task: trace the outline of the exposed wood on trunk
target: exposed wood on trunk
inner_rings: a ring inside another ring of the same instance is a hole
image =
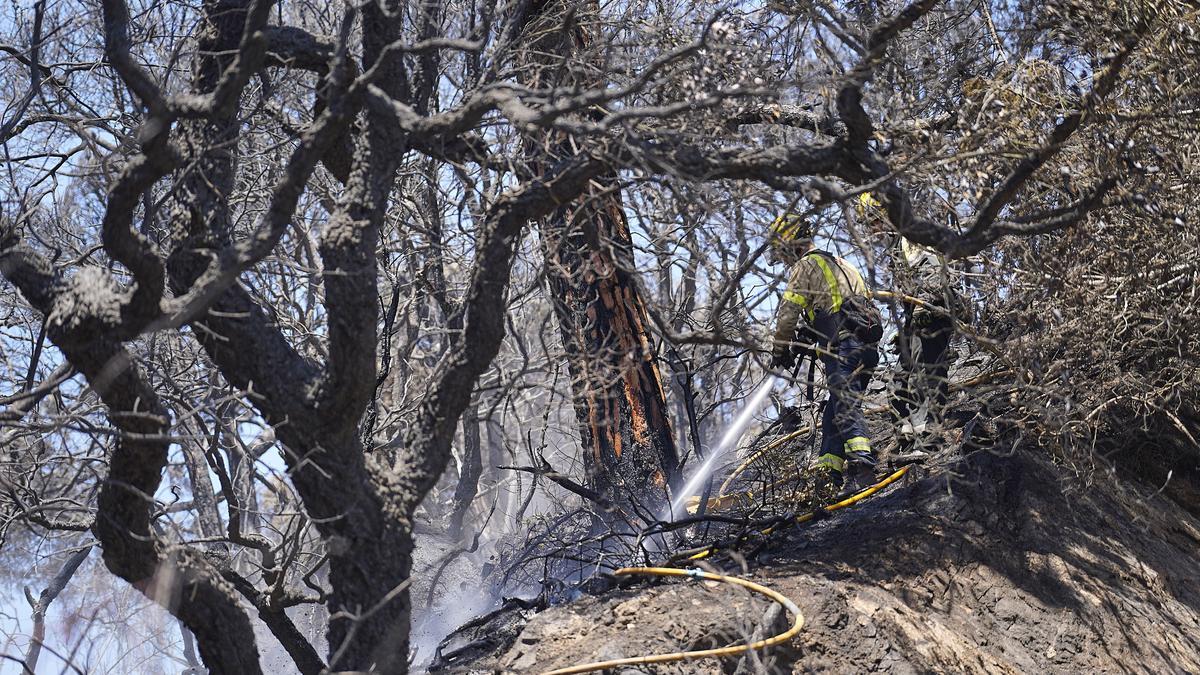
[[[575,212],[564,208],[542,224],[542,242],[547,264],[546,273],[570,366],[575,406],[591,485],[602,492],[644,492],[649,485],[663,488],[677,473],[677,456],[666,407],[664,391],[650,338],[646,308],[629,271],[632,255],[629,230],[616,192],[590,199]]]
[[[560,208],[539,223],[547,283],[559,324],[570,371],[574,406],[590,486],[604,495],[660,502],[678,474],[677,453],[651,337],[645,302],[633,278],[633,246],[615,174],[608,174],[593,180],[590,188],[580,199]],[[563,61],[602,57],[585,53],[592,40],[587,20],[599,10],[595,2],[578,5],[548,0],[534,4],[525,28],[531,45],[525,53],[531,67],[521,71],[531,86],[601,87],[605,83],[593,73],[603,73],[603,63],[588,71],[563,68]],[[570,140],[553,131],[527,141],[526,150],[531,163],[541,167],[575,154]]]

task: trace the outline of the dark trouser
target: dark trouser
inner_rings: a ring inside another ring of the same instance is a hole
[[[915,326],[911,316],[906,322],[900,339],[918,338],[909,342],[909,347],[900,349],[904,377],[896,391],[892,406],[897,419],[902,420],[921,406],[924,401],[930,401],[930,415],[940,417],[947,398],[949,365],[947,357],[948,348],[953,334],[953,324],[950,318],[942,316],[931,316],[925,320],[924,325]]]
[[[822,421],[822,444],[819,456],[831,454],[844,459],[846,455],[845,442],[856,437],[870,437],[862,411],[863,398],[873,372],[879,361],[877,345],[864,343],[851,333],[841,332],[839,338],[828,345],[829,354],[822,353],[821,358],[829,393],[824,409]]]

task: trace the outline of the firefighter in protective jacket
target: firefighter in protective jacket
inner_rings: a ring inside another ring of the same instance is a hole
[[[877,343],[882,333],[879,317],[860,273],[846,260],[816,249],[813,244],[809,227],[798,216],[786,215],[776,220],[771,227],[772,251],[777,261],[790,265],[789,280],[777,311],[772,366],[789,370],[795,366],[797,356],[815,355],[823,366],[828,392],[822,418],[822,441],[815,469],[834,486],[841,486],[848,461],[874,465],[875,459],[862,410],[862,399],[879,359]]]
[[[930,420],[940,422],[947,400],[949,360],[949,348],[954,332],[954,313],[961,304],[954,290],[945,283],[943,269],[947,263],[934,251],[901,238],[899,247],[906,278],[915,302],[906,298],[903,303],[905,320],[897,336],[897,345],[904,375],[891,404],[899,424],[901,451],[913,450],[925,422],[911,418],[923,409]]]
[[[928,422],[940,423],[947,400],[950,345],[954,334],[955,318],[964,318],[965,308],[962,297],[949,281],[947,262],[937,251],[899,237],[893,252],[893,278],[904,291],[901,297],[904,319],[896,336],[896,344],[901,367],[891,406],[897,425],[900,451],[904,453],[918,449],[920,438]],[[862,193],[855,206],[859,217],[866,224],[877,225],[886,219],[882,204],[869,193]]]

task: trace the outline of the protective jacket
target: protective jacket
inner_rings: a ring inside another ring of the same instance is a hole
[[[904,300],[906,318],[895,338],[901,367],[893,394],[892,407],[896,421],[902,432],[901,445],[906,450],[915,448],[917,430],[925,427],[926,413],[936,420],[942,416],[948,396],[949,348],[954,332],[954,318],[964,319],[969,315],[962,297],[948,281],[945,274],[946,261],[936,252],[901,238],[900,247],[904,262],[902,273],[905,289],[917,302]]]
[[[905,268],[904,276],[908,290],[914,297],[924,303],[940,309],[961,320],[964,319],[965,308],[961,296],[947,281],[944,273],[945,259],[936,251],[901,238],[900,246]],[[945,316],[920,304],[914,304],[909,308],[910,320],[919,326],[927,325],[933,322],[936,316]]]
[[[803,319],[808,327],[815,328],[825,321],[817,321],[820,317],[838,314],[847,299],[853,297],[863,298],[868,297],[865,283],[857,270],[849,263],[841,258],[812,251],[803,256],[791,269],[787,286],[777,311],[775,333],[773,342],[776,353],[785,350],[795,343],[799,322]],[[825,335],[825,342],[831,342],[836,339],[837,335]]]

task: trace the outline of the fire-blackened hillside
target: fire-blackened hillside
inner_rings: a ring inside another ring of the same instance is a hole
[[[40,0],[14,4],[0,24],[0,146],[0,449],[3,661],[25,670],[407,672],[425,666],[445,633],[505,605],[523,612],[583,597],[581,608],[605,606],[617,566],[718,567],[763,578],[800,600],[809,627],[742,656],[743,637],[772,638],[776,620],[735,603],[689,624],[682,644],[722,654],[702,667],[757,669],[756,660],[829,670],[979,668],[1192,668],[1190,576],[1197,488],[1196,331],[1198,26],[1195,2],[707,2],[406,2]],[[528,670],[560,657],[500,646],[520,625],[511,611],[471,624],[495,634],[442,650],[441,663],[493,657],[492,666]],[[517,645],[550,644],[557,608],[534,619]],[[624,586],[622,618],[662,614]],[[593,638],[630,657],[633,645],[599,632]],[[832,631],[862,634],[835,650]]]

